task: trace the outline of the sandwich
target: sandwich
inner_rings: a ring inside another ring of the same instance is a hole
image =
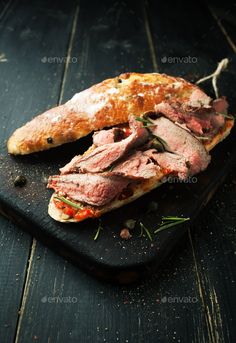
[[[148,74],[127,73],[112,79],[106,80],[79,93],[66,103],[50,110],[36,117],[28,123],[15,131],[8,141],[8,152],[14,154],[26,154],[51,148],[69,142],[74,141],[94,131],[92,146],[82,155],[75,156],[67,165],[60,169],[60,174],[49,177],[48,188],[55,190],[49,202],[49,215],[56,220],[62,222],[78,222],[88,218],[96,218],[107,212],[131,202],[162,184],[170,176],[175,176],[183,180],[206,169],[210,161],[210,150],[228,135],[234,124],[234,118],[227,114],[228,104],[224,97],[213,100],[209,97],[198,87],[182,79],[156,73]]]

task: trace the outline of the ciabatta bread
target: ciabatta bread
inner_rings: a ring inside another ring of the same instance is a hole
[[[91,132],[107,127],[127,122],[130,114],[134,114],[141,117],[143,113],[150,111],[154,111],[156,105],[164,101],[177,101],[194,106],[196,102],[200,100],[202,105],[207,105],[211,99],[207,95],[196,86],[182,79],[169,76],[164,74],[152,73],[143,74],[133,73],[126,73],[112,79],[108,79],[85,90],[73,96],[73,98],[63,105],[53,108],[38,116],[14,132],[8,141],[8,152],[15,155],[19,154],[23,155],[52,148],[76,140],[87,135]]]

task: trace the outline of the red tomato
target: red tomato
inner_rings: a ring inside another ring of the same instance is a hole
[[[54,203],[57,208],[60,209],[64,209],[65,208],[65,204],[62,202],[55,199],[54,198]]]
[[[93,211],[89,209],[83,209],[85,210],[81,210],[77,212],[74,216],[75,219],[79,220],[84,219],[89,217],[93,217],[94,215],[93,216]]]
[[[129,128],[123,128],[123,130],[125,137],[128,137],[131,133],[131,129]]]
[[[77,211],[71,207],[67,206],[64,210],[63,212],[71,217],[73,217],[76,213]]]

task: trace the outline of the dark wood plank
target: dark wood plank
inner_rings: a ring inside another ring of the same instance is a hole
[[[17,324],[18,316],[18,312],[21,302],[22,293],[25,281],[25,277],[27,269],[27,261],[29,256],[32,239],[29,235],[23,232],[17,228],[5,218],[0,217],[0,305],[0,339],[1,343],[13,342]]]
[[[235,230],[236,212],[236,204],[235,200],[236,184],[235,174],[236,170],[236,163],[225,183],[219,190],[216,196],[206,209],[204,215],[193,226],[197,228],[193,238],[193,244],[196,254],[197,267],[202,280],[203,294],[207,308],[212,320],[208,323],[211,327],[211,335],[215,341],[226,342],[233,342],[236,336],[235,321],[235,310],[236,306],[235,287],[236,278],[235,261],[236,234]],[[235,4],[228,2],[224,4],[214,3],[210,6],[212,15],[217,21],[219,26],[226,38],[233,52],[236,53],[235,45],[236,43],[236,11]]]
[[[236,220],[236,201],[235,197],[236,187],[236,180],[235,176],[236,168],[236,163],[234,168],[228,177],[225,184],[221,187],[212,201],[206,209],[201,217],[194,225],[195,229],[193,239],[193,243],[198,271],[200,276],[205,304],[209,315],[209,325],[212,337],[216,342],[233,342],[236,335],[235,321],[236,319],[235,311],[236,305],[235,288],[236,276],[235,264],[236,242],[235,222]]]
[[[141,72],[152,72],[153,68],[149,45],[147,39],[145,23],[143,15],[143,7],[142,2],[137,3],[130,1],[122,1],[121,3],[117,1],[104,0],[97,4],[93,3],[93,9],[91,12],[91,3],[83,1],[80,5],[78,26],[75,35],[71,52],[70,51],[71,59],[76,56],[79,63],[70,63],[66,76],[66,82],[62,96],[62,103],[69,99],[76,93],[92,85],[105,79],[114,77],[122,73],[132,71]]]
[[[22,292],[24,287],[26,271],[27,271],[27,261],[29,256],[32,239],[29,235],[23,232],[17,228],[5,218],[0,217],[0,305],[0,341],[3,343],[13,342],[14,338],[19,314],[18,313],[21,301]],[[8,1],[0,4],[0,35],[1,35],[3,24],[14,9],[15,3]],[[0,49],[0,73],[7,62],[3,52]]]
[[[235,336],[235,330],[233,322],[235,321],[235,296],[234,292],[235,272],[235,261],[234,250],[235,232],[232,227],[235,220],[235,202],[231,200],[236,189],[232,188],[232,178],[235,171],[235,167],[227,182],[217,194],[216,198],[207,208],[193,227],[194,236],[189,238],[193,241],[192,245],[194,258],[197,270],[199,287],[204,305],[210,341],[215,342],[231,342]],[[236,99],[232,86],[235,82],[235,52],[229,40],[235,41],[235,34],[231,37],[227,36],[221,25],[218,25],[209,12],[203,11],[201,6],[195,7],[194,12],[190,10],[191,4],[186,2],[185,12],[180,10],[184,9],[173,4],[169,19],[176,29],[171,32],[163,16],[161,23],[152,18],[152,26],[154,30],[154,40],[164,36],[164,46],[162,50],[157,41],[156,48],[159,65],[167,72],[178,73],[182,67],[181,74],[190,79],[195,80],[204,74],[208,74],[223,57],[229,58],[230,64],[227,72],[222,75],[219,85],[221,93],[228,96],[232,112],[235,112]],[[227,31],[232,33],[231,29],[236,17],[232,4],[219,5],[220,12],[223,16],[223,26],[226,22],[227,17],[230,21],[227,26]],[[168,63],[168,56],[175,57],[179,60],[184,56],[197,57],[196,69],[194,64]],[[168,7],[168,2],[155,4],[152,1],[151,12],[162,11]],[[210,84],[206,84],[206,89],[210,90]],[[201,25],[197,24],[201,17]],[[195,44],[188,44],[194,40]],[[167,61],[162,59],[167,56]]]
[[[191,251],[186,241],[186,247],[178,250],[168,263],[164,266],[160,274],[133,286],[116,286],[97,281],[38,243],[36,249],[28,282],[26,286],[27,298],[19,332],[17,343],[23,343],[34,340],[41,342],[52,342],[56,343],[65,342],[125,342],[160,343],[179,342],[210,342],[200,296],[196,288],[194,276],[195,273]]]
[[[9,135],[15,122],[15,117],[22,123],[32,114],[51,106],[57,102],[64,67],[64,63],[58,64],[42,63],[41,59],[45,56],[50,57],[65,57],[74,13],[75,2],[58,9],[56,4],[39,1],[32,3],[24,1],[20,3],[15,1],[1,3],[0,11],[0,72],[1,76],[0,81],[1,92],[0,96],[1,106],[1,144],[5,146],[5,140]],[[19,315],[18,312],[21,306],[21,300],[32,239],[5,219],[0,218],[0,305],[0,339],[1,343],[13,342]],[[58,38],[53,44],[49,36]],[[5,157],[4,155],[1,164]]]

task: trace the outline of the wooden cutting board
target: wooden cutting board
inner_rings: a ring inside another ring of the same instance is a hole
[[[56,222],[47,215],[47,206],[52,192],[46,189],[47,177],[54,174],[76,154],[82,153],[91,143],[91,136],[49,151],[26,156],[8,156],[6,149],[6,140],[12,131],[31,118],[34,114],[54,105],[60,100],[64,101],[78,91],[101,79],[114,76],[125,70],[150,71],[156,68],[155,58],[149,49],[145,26],[145,17],[142,6],[138,4],[121,5],[119,9],[120,19],[124,15],[126,20],[118,25],[115,19],[116,9],[109,11],[108,1],[102,1],[91,13],[86,3],[79,11],[74,2],[64,8],[63,15],[53,10],[57,15],[52,16],[47,11],[35,21],[28,10],[21,13],[36,39],[32,39],[15,17],[9,17],[3,31],[0,47],[9,59],[9,63],[1,64],[1,74],[0,87],[4,90],[1,94],[2,127],[0,159],[0,200],[1,212],[60,254],[98,277],[123,283],[133,281],[156,270],[186,231],[187,226],[183,225],[167,230],[155,235],[153,233],[160,223],[162,215],[181,216],[195,218],[202,208],[209,200],[225,177],[236,154],[235,132],[212,152],[212,162],[207,170],[189,183],[167,183],[133,203],[103,216],[102,221],[103,229],[97,241],[93,240],[99,221],[91,220],[76,224],[64,224]],[[189,72],[193,75],[212,71],[221,57],[222,47],[225,55],[230,50],[226,43],[221,42],[221,51],[215,43],[215,57],[210,56],[206,42],[198,53],[198,64],[187,64],[169,63],[166,59],[166,48],[157,36],[164,30],[166,43],[173,34],[164,23],[160,26],[153,18],[154,42],[161,58],[159,70],[176,75],[183,75],[190,79]],[[119,237],[124,221],[131,218],[140,221],[147,226],[153,237],[153,242],[147,237],[139,237],[140,231],[139,224],[132,232],[132,239],[125,241]],[[232,82],[235,82],[235,75],[230,71],[224,74],[222,86],[226,95],[232,95]],[[62,58],[68,53],[79,60],[69,63],[66,70],[58,58]],[[27,184],[21,188],[14,186],[14,179],[23,174],[27,179]],[[181,40],[176,40],[180,57],[184,52]],[[149,213],[149,206],[152,201],[158,204],[157,210]],[[18,28],[19,35],[6,29],[10,26]],[[193,32],[198,27],[189,25],[189,30]],[[221,37],[218,31],[214,35],[216,41]],[[110,30],[114,35],[114,39],[110,39]],[[95,22],[99,15],[102,20]],[[53,39],[60,35],[60,40]],[[194,46],[188,41],[190,48]],[[32,6],[38,6],[36,1]],[[106,12],[110,14],[101,16]]]
[[[23,227],[36,237],[50,246],[65,257],[98,276],[123,282],[133,280],[157,268],[186,230],[187,226],[183,225],[161,232],[156,235],[152,234],[154,241],[150,241],[148,237],[139,237],[140,233],[139,224],[132,232],[132,239],[125,241],[119,237],[119,232],[124,226],[124,221],[131,218],[140,221],[148,228],[151,233],[156,229],[161,221],[161,216],[168,215],[189,217],[193,220],[202,208],[209,200],[226,175],[236,154],[235,132],[212,153],[212,162],[207,171],[191,179],[189,183],[167,183],[126,207],[114,211],[102,217],[102,223],[103,229],[97,241],[93,239],[98,226],[98,220],[89,220],[76,224],[65,224],[56,222],[47,215],[47,205],[52,191],[46,189],[46,181],[48,176],[58,172],[58,166],[64,165],[72,156],[90,143],[90,137],[79,142],[71,144],[49,151],[28,156],[14,157],[7,155],[1,155],[0,184],[0,190],[1,212],[11,218],[18,224]],[[14,186],[14,178],[19,175],[24,175],[27,179],[27,184],[21,188]],[[158,203],[157,211],[149,212],[150,202]]]

